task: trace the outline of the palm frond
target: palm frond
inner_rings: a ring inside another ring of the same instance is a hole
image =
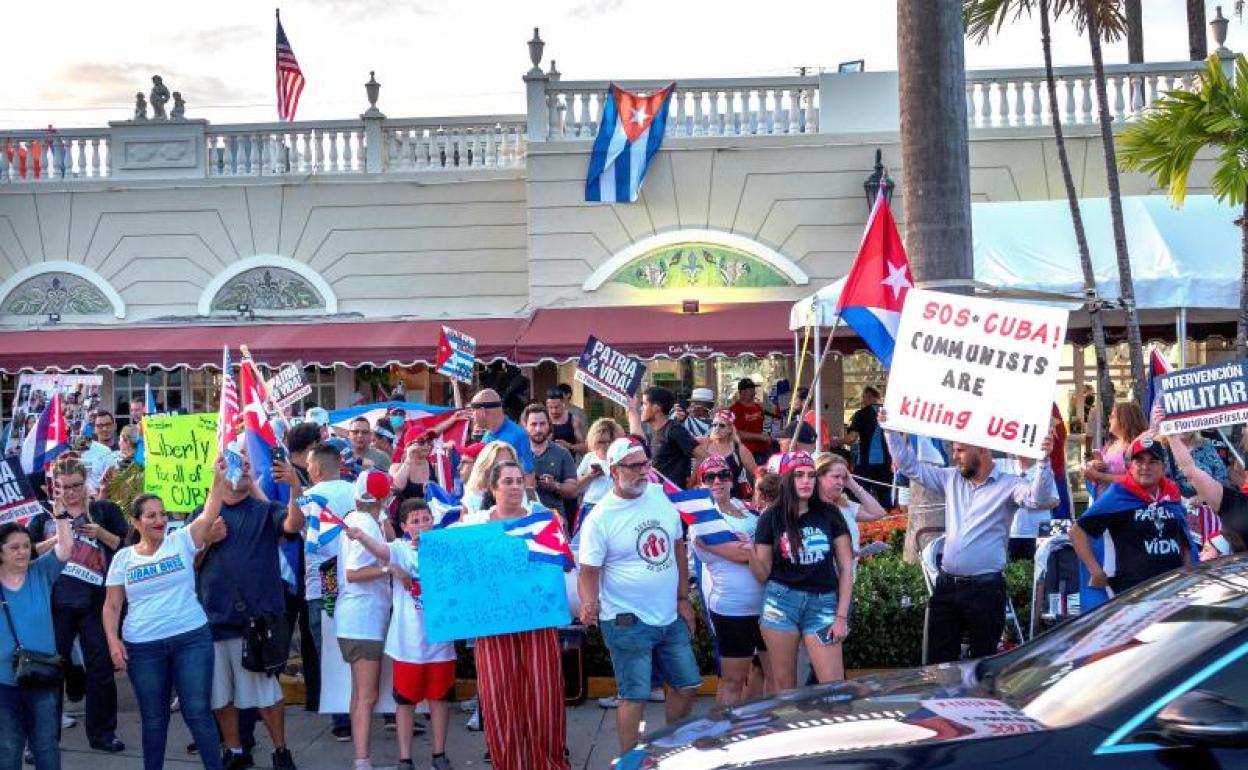
[[[1089,25],[1089,19],[1093,19],[1103,41],[1115,42],[1125,36],[1127,29],[1127,23],[1121,0],[1054,0],[1053,11],[1055,19],[1067,14],[1072,15],[1077,31],[1083,35]]]
[[[1031,15],[1032,7],[1036,0],[963,0],[963,21],[966,32],[966,36],[978,44],[984,42],[991,34],[998,33],[1007,21],[1016,21],[1024,15]]]

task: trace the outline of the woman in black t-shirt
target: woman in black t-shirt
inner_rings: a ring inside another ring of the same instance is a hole
[[[756,578],[766,583],[760,626],[768,649],[773,685],[778,691],[795,687],[798,643],[803,641],[820,683],[841,679],[844,675],[842,657],[829,648],[848,637],[848,617],[852,599],[853,575],[853,555],[847,526],[840,512],[815,494],[817,481],[815,465],[809,453],[800,452],[783,455],[780,466],[782,480],[780,500],[763,513],[758,522],[750,567]]]

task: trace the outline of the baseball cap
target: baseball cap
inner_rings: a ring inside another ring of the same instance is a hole
[[[355,484],[355,497],[358,502],[379,502],[390,496],[392,488],[392,480],[388,473],[375,469],[365,469],[357,478]]]
[[[322,407],[312,407],[306,411],[305,416],[308,421],[313,422],[322,426],[326,426],[330,423],[329,412]]]
[[[1146,452],[1150,453],[1159,460],[1165,461],[1166,453],[1162,444],[1158,441],[1151,437],[1139,437],[1131,444],[1127,455],[1129,459],[1133,459],[1138,455]]]
[[[702,387],[693,389],[689,399],[692,401],[704,402],[713,404],[715,400],[714,392],[709,388]]]
[[[607,453],[608,466],[613,467],[626,458],[637,452],[644,452],[645,448],[636,438],[628,436],[616,439],[608,448]]]
[[[749,377],[740,379],[737,385],[737,390],[740,391],[746,389],[753,389],[757,387],[757,386]]]

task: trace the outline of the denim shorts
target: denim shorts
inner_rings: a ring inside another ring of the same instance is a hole
[[[835,621],[838,603],[837,592],[815,593],[789,587],[770,580],[766,585],[760,627],[770,630],[811,635],[829,626]]]
[[[702,680],[692,649],[692,641],[686,624],[681,618],[666,626],[650,626],[638,620],[624,626],[614,619],[602,621],[600,625],[605,642],[610,654],[617,685],[618,697],[626,701],[646,701],[651,691],[652,683],[652,666],[656,668],[663,682],[677,689],[699,688]]]

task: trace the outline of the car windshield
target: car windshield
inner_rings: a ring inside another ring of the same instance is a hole
[[[1177,571],[1046,634],[1012,652],[982,661],[977,671],[984,685],[997,697],[1042,723],[1053,728],[1078,722],[1121,703],[1232,635],[1248,616],[1248,558],[1235,557],[1196,569]]]

